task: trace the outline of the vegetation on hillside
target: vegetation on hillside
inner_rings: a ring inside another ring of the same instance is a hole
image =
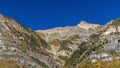
[[[92,63],[89,61],[86,62],[81,65],[81,64],[76,67],[77,68],[120,68],[120,61],[119,60],[115,60],[111,62],[105,62],[99,61],[96,63]]]
[[[79,46],[77,50],[75,50],[71,56],[66,62],[65,66],[69,67],[74,66],[75,66],[79,63],[81,63],[83,59],[87,56],[89,55],[87,54],[90,54],[94,48],[95,51],[96,49],[97,51],[97,49],[102,47],[102,45],[100,44],[97,46],[95,46],[98,41],[99,43],[99,38],[100,40],[99,36],[101,35],[97,34],[92,34],[94,35],[91,35],[89,40],[87,41],[89,42],[82,42]]]
[[[71,51],[72,51],[69,47],[68,49],[68,44],[72,44],[72,42],[68,40],[63,40],[61,43],[61,45],[58,51],[64,50]]]
[[[49,68],[46,64],[40,61],[36,58],[31,56],[31,57],[33,60],[44,68]]]
[[[27,68],[27,67],[15,61],[8,61],[0,60],[0,68]]]
[[[48,44],[58,46],[62,45],[61,44],[61,40],[57,39],[55,39],[49,42],[48,43]]]

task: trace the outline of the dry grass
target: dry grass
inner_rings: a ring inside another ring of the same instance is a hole
[[[86,62],[85,64],[79,65],[78,64],[77,68],[120,68],[120,61],[118,60],[114,60],[116,61],[108,62],[104,62],[98,61],[100,62],[94,63],[94,64],[90,62]]]
[[[23,65],[15,61],[8,61],[0,60],[0,68],[24,68]]]
[[[61,45],[61,41],[59,39],[55,39],[49,42],[47,43],[51,45],[60,46]]]

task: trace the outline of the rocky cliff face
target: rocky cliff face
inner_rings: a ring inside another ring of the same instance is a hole
[[[10,18],[6,17],[2,15],[0,15],[0,67],[3,68],[53,68],[58,66],[56,62],[50,57],[48,52],[46,52],[45,48],[49,49],[49,47],[47,43],[42,39],[33,31],[23,26],[16,21]],[[6,65],[3,64],[5,63]]]
[[[84,21],[81,21],[80,24],[79,24],[75,26],[71,26],[55,28],[47,30],[38,30],[36,31],[38,35],[42,37],[43,39],[47,41],[48,44],[51,48],[51,50],[46,50],[53,55],[50,55],[59,62],[59,64],[63,66],[64,67],[66,67],[71,68],[69,67],[78,68],[84,68],[80,66],[82,65],[81,64],[89,61],[93,63],[95,63],[99,61],[103,62],[104,61],[110,62],[114,60],[119,60],[119,55],[120,51],[119,47],[120,39],[120,19],[116,19],[118,20],[113,20],[109,22],[105,25],[91,24]]]

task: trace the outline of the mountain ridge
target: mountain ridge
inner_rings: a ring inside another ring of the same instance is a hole
[[[22,25],[13,19],[2,15],[0,15],[0,67],[5,68],[51,68],[98,68],[97,64],[98,65],[99,63],[99,67],[103,68],[118,67],[120,64],[120,39],[120,19],[113,20],[104,25],[95,24],[91,24],[84,21],[81,21],[78,25],[74,26],[59,27],[51,29],[46,30],[42,30],[34,31]],[[112,62],[113,66],[110,66]],[[102,64],[105,63],[106,65]],[[6,64],[6,65],[4,64],[5,62]]]
[[[41,67],[46,68],[50,68],[58,66],[56,63],[56,61],[50,57],[48,51],[47,53],[45,49],[48,49],[49,47],[46,42],[33,31],[23,26],[16,21],[11,18],[3,16],[4,15],[0,15],[0,49],[1,47],[0,52],[0,61],[4,63],[5,62],[16,62],[17,64],[14,63],[12,64],[11,65],[13,65],[12,68],[15,68],[16,68],[16,66],[20,68],[43,68]],[[11,63],[6,63],[6,65],[4,65],[0,64],[1,67],[4,68],[10,68],[12,67],[9,67]]]
[[[119,49],[115,47],[119,47],[117,40],[119,40],[120,27],[119,22],[120,24],[119,18],[115,20],[113,20],[104,25],[94,24],[87,23],[84,21],[75,26],[70,26],[59,28],[55,28],[47,30],[40,30],[36,31],[38,35],[42,37],[47,42],[50,47],[51,45],[51,50],[48,50],[48,52],[52,53],[54,58],[55,59],[59,60],[63,66],[68,67],[81,68],[81,63],[84,61],[82,60],[92,61],[90,62],[95,63],[99,61],[100,60],[102,62],[106,61],[108,62],[112,61],[116,59],[118,59],[119,56],[110,57],[114,54],[111,52],[115,52],[115,54],[119,54]],[[87,57],[91,57],[93,58],[88,58],[87,60]],[[101,57],[100,56],[100,55],[104,55]],[[106,58],[104,59],[100,59],[102,58]],[[114,45],[116,46],[111,46]],[[103,56],[106,55],[105,57]],[[78,59],[79,57],[79,61]],[[107,58],[108,57],[110,58]],[[80,67],[79,66],[80,64]]]

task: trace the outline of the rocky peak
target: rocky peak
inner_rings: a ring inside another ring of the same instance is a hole
[[[84,25],[87,24],[85,25],[90,24],[85,21],[79,21],[81,22],[77,25]]]
[[[112,34],[110,33],[118,32],[116,33],[120,32],[120,18],[119,18],[115,20],[112,20],[105,25],[103,26],[106,28],[104,34],[107,35]]]
[[[112,20],[105,25],[111,26],[110,25],[114,26],[115,24],[119,25],[120,23],[120,18],[115,19],[117,20]]]
[[[82,21],[77,25],[79,28],[88,29],[86,30],[90,29],[94,29],[100,26],[101,25],[95,24],[88,23],[84,21]]]
[[[107,23],[106,25],[112,24],[114,20],[112,20],[108,22]]]

